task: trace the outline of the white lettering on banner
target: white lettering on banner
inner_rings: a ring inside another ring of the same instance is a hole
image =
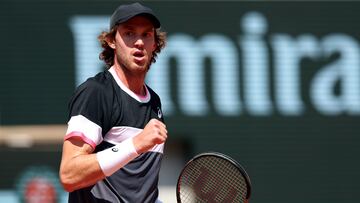
[[[340,55],[334,60],[318,69],[311,80],[307,91],[312,105],[320,114],[331,116],[347,113],[349,115],[360,115],[360,48],[358,42],[350,36],[339,33],[331,33],[320,39],[310,33],[300,34],[296,38],[285,33],[274,33],[269,35],[267,19],[259,12],[249,12],[242,17],[240,25],[243,32],[238,38],[238,43],[220,33],[209,33],[197,38],[185,33],[174,33],[169,36],[167,46],[159,56],[148,75],[147,82],[162,98],[164,113],[170,115],[177,111],[187,116],[208,116],[212,104],[213,109],[221,116],[237,116],[246,113],[253,116],[271,116],[276,110],[280,115],[289,116],[299,116],[304,114],[306,107],[301,94],[301,88],[306,86],[301,84],[301,62],[305,57],[313,60],[326,59],[335,54]],[[103,64],[98,58],[101,49],[96,39],[99,33],[108,26],[108,16],[74,16],[70,21],[70,27],[74,35],[76,78],[76,85],[80,84],[87,78],[102,70]],[[176,94],[177,102],[174,101],[174,94],[171,89],[171,74],[174,70],[169,67],[172,59],[176,64]],[[206,57],[211,62],[211,79],[205,80],[205,61]],[[211,81],[211,96],[207,97],[207,87],[206,81]],[[338,83],[340,92],[335,93],[335,87]],[[271,65],[270,55],[273,59]],[[213,101],[208,101],[209,97]]]
[[[213,86],[212,93],[214,100],[214,107],[220,115],[239,115],[241,106],[240,102],[239,83],[239,67],[237,51],[235,45],[227,38],[221,35],[213,34],[208,34],[197,41],[189,35],[183,34],[176,34],[168,38],[169,43],[167,48],[161,55],[149,73],[147,81],[152,84],[153,88],[157,90],[163,101],[164,109],[173,110],[173,101],[171,100],[169,88],[169,62],[170,58],[176,59],[178,70],[178,86],[179,107],[183,113],[194,116],[207,114],[209,107],[206,97],[205,89],[204,58],[208,57],[212,59],[212,81]],[[166,78],[166,82],[161,80]],[[165,98],[161,96],[166,94]]]
[[[280,113],[284,115],[299,115],[303,113],[305,107],[301,98],[300,68],[300,60],[305,57],[315,58],[319,57],[320,50],[317,41],[313,36],[305,34],[300,36],[295,39],[290,36],[283,34],[272,35],[271,43],[273,48],[274,60],[274,67],[276,67],[274,75],[275,98],[277,98],[277,107]]]
[[[269,63],[269,57],[268,55],[269,51],[263,38],[263,36],[267,31],[267,26],[265,18],[260,14],[255,12],[251,12],[244,15],[241,25],[243,29],[244,35],[240,37],[239,43],[242,50],[242,56],[244,67],[244,97],[246,104],[246,108],[249,113],[253,115],[270,115],[272,112],[272,102],[270,96],[270,86]]]
[[[346,112],[351,115],[360,115],[360,48],[356,41],[351,37],[341,34],[333,34],[325,37],[321,42],[321,46],[324,50],[324,56],[327,57],[335,53],[340,53],[340,58],[318,71],[313,80],[310,91],[313,103],[317,110],[325,115],[337,115]],[[341,95],[334,95],[333,90],[336,82],[340,80],[341,82],[340,88]]]
[[[100,72],[103,66],[103,62],[99,60],[99,54],[101,51],[100,44],[97,40],[97,36],[103,31],[107,30],[109,17],[107,16],[75,16],[70,19],[69,23],[71,30],[73,34],[74,41],[75,65],[75,81],[76,87],[82,83],[89,77],[93,76],[97,73]]]
[[[200,47],[202,47],[203,53],[203,58],[207,57],[211,58],[212,62],[212,82],[214,105],[215,110],[221,115],[239,115],[241,110],[240,93],[240,85],[239,62],[238,55],[236,47],[229,38],[216,34],[208,34],[200,39]]]

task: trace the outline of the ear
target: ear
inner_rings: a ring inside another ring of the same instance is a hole
[[[153,48],[152,52],[153,51],[155,51],[157,47],[157,43],[154,43]]]
[[[110,48],[115,49],[116,45],[115,47],[115,39],[112,37],[107,37],[105,40],[109,46]]]

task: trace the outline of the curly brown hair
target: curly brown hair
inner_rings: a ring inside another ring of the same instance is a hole
[[[99,58],[104,61],[107,67],[111,67],[114,63],[114,50],[108,45],[107,40],[108,39],[114,39],[118,28],[118,26],[114,26],[110,31],[111,32],[107,32],[103,31],[98,37],[98,39],[103,49],[101,53],[99,54]],[[157,46],[153,53],[152,60],[151,58],[151,63],[155,63],[156,61],[157,54],[161,52],[161,50],[165,47],[166,43],[166,32],[162,31],[159,28],[155,30],[155,41]]]

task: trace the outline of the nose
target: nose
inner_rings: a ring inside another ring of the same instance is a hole
[[[142,38],[140,37],[136,39],[134,45],[136,48],[143,48],[144,46],[144,42]]]

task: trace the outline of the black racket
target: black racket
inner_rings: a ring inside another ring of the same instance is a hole
[[[182,170],[178,179],[176,193],[178,203],[247,203],[250,197],[251,189],[251,184],[250,179],[243,167],[240,164],[230,157],[217,152],[209,152],[207,153],[203,153],[196,156],[189,161]]]

